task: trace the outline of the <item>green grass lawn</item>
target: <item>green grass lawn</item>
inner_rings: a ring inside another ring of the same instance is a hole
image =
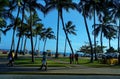
[[[75,66],[77,65],[75,64],[69,64],[69,58],[67,57],[62,57],[58,58],[57,59],[55,58],[48,58],[47,61],[48,67],[70,67]],[[37,57],[36,59],[35,57],[35,62],[33,62],[35,63],[31,62],[31,58],[29,57],[24,58],[26,57],[21,58],[23,57],[19,58],[16,60],[15,59],[15,64],[18,65],[23,66],[36,67],[40,67],[41,63],[41,58]],[[105,67],[120,68],[120,66],[112,66],[108,64],[102,64],[97,61],[95,61],[92,63],[88,62],[91,60],[84,58],[79,58],[79,64],[77,66],[82,65],[90,67],[96,67],[94,68]]]
[[[33,67],[31,66],[39,67],[40,66],[42,62],[41,63],[41,58],[35,58],[35,62],[34,63],[30,60],[32,59],[28,57],[26,58],[17,58],[19,59],[15,60],[15,64],[18,65],[24,66],[28,66]],[[62,58],[58,59],[52,58],[48,59],[47,58],[47,63],[49,67],[65,67],[69,64],[67,64],[60,62],[60,59],[64,59]],[[68,59],[67,58],[67,60],[68,60]]]
[[[35,61],[34,64],[31,60],[31,56],[25,56],[27,55],[23,56],[19,56],[17,60],[16,59],[14,63],[16,63],[14,64],[19,66],[34,67],[40,67],[41,63],[41,57],[35,57]],[[57,58],[52,57],[47,59],[48,67],[73,67],[77,65],[75,64],[69,64],[69,57],[60,57],[56,59]],[[92,63],[88,62],[91,60],[87,58],[81,58],[80,56],[79,60],[79,64],[77,66],[81,65],[85,66],[98,68],[101,67],[107,67],[116,68],[120,68],[120,65],[114,65],[112,66],[108,64],[101,64],[100,62],[96,61],[95,61]],[[7,55],[5,54],[0,54],[0,57],[7,57]]]

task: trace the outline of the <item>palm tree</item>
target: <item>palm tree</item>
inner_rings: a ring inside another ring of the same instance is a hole
[[[58,37],[59,33],[59,18],[61,18],[62,22],[63,29],[64,31],[68,42],[72,52],[74,55],[74,52],[70,43],[70,41],[66,32],[65,29],[63,18],[63,14],[62,16],[63,11],[61,10],[65,9],[67,11],[70,9],[68,8],[72,8],[73,10],[74,6],[72,3],[72,0],[65,0],[67,1],[61,0],[47,0],[49,1],[46,0],[47,4],[47,7],[46,12],[48,12],[52,10],[50,9],[56,8],[58,12],[58,16],[57,29],[57,34],[56,47],[56,53],[55,57],[58,58],[58,41],[59,35]]]
[[[32,16],[35,12],[36,14],[36,9],[41,9],[39,10],[44,11],[44,8],[41,4],[37,3],[37,0],[27,0],[28,5],[30,12],[30,29],[31,35],[30,33],[31,37],[30,36],[31,40],[31,44],[32,56],[32,62],[34,62],[34,54],[33,41],[33,37],[32,34],[33,36],[32,28],[33,23],[34,24],[32,20],[33,19]]]
[[[101,12],[101,8],[100,1],[96,0],[81,0],[82,3],[85,3],[84,6],[87,7],[86,10],[86,15],[91,18],[93,15],[93,21],[94,19],[93,23],[94,21],[93,25],[97,24],[96,23],[96,13],[98,16]],[[96,48],[96,36],[94,34],[94,48]],[[95,60],[97,60],[96,49],[94,49],[95,56]],[[95,31],[95,26],[93,28]]]
[[[103,43],[102,38],[103,40],[103,35],[104,33],[104,37],[108,37],[108,34],[112,32],[115,32],[116,31],[114,27],[116,25],[113,25],[113,22],[109,16],[106,16],[109,14],[105,14],[105,15],[101,21],[102,23],[101,24],[97,24],[95,25],[96,27],[95,31],[94,29],[94,33],[97,37],[100,32],[100,36],[101,46],[101,50],[103,54]]]
[[[85,3],[81,1],[80,1],[78,5],[77,4],[76,9],[79,10],[77,11],[81,13],[81,11],[84,19],[85,26],[87,33],[88,37],[91,50],[91,58],[90,62],[93,62],[93,48],[91,39],[88,26],[86,18],[88,17],[88,13],[86,9],[87,9],[87,6],[85,6]]]
[[[76,35],[75,30],[75,26],[74,24],[73,26],[71,21],[67,21],[69,22],[67,23],[65,29],[67,33],[67,34],[71,34]],[[67,39],[65,39],[65,44],[64,53],[64,57],[66,53],[66,51]]]
[[[23,30],[22,32],[23,28],[23,23],[24,25],[23,21],[24,23],[25,11],[24,12],[26,3],[23,1],[18,2],[18,4],[23,6],[22,7],[22,9],[21,7],[22,11],[22,17],[20,29],[21,29],[19,32],[19,36],[17,46],[15,56],[16,59],[18,57],[17,53],[19,48],[20,41],[22,34]],[[22,4],[23,4],[24,5],[22,5]]]
[[[0,43],[1,41],[1,36],[2,32],[4,34],[6,34],[4,30],[6,27],[6,21],[4,19],[0,18]]]
[[[21,30],[23,27],[22,26],[24,19],[24,10],[29,11],[30,15],[30,20],[31,22],[28,23],[30,23],[31,37],[31,43],[32,57],[32,62],[34,62],[34,54],[33,43],[33,39],[32,35],[33,35],[32,31],[32,27],[33,23],[32,25],[32,15],[37,12],[35,11],[38,9],[42,11],[44,10],[43,6],[39,3],[36,3],[39,1],[35,0],[19,0],[18,3],[19,6],[22,6],[22,19],[21,24],[22,22],[21,26]],[[18,50],[19,46],[19,42],[18,42],[16,53]],[[21,37],[19,37],[18,41],[19,41]],[[21,34],[21,33],[20,32],[20,34]]]
[[[46,28],[42,28],[38,35],[39,35],[39,39],[38,46],[38,51],[40,51],[40,41],[43,40],[44,40],[45,36],[45,34]]]
[[[109,41],[109,50],[111,46],[111,40],[116,38],[117,36],[117,30],[112,31],[114,30],[112,30],[110,31],[109,32],[106,37]]]
[[[7,7],[9,2],[6,0],[1,0],[0,3],[1,3],[0,8],[0,43],[1,41],[1,36],[2,32],[4,35],[6,31],[5,30],[5,29],[7,25],[6,23],[7,23],[5,19],[6,19],[7,15],[6,15],[8,11],[5,9],[6,5]]]
[[[33,31],[34,29],[33,28],[40,25],[41,26],[41,24],[39,23],[41,21],[41,19],[39,19],[38,15],[36,13],[32,14],[28,18],[26,18],[26,23],[25,26],[27,26],[28,28],[27,34],[29,34],[30,35],[30,38],[32,42],[32,45],[33,45]],[[34,62],[34,52],[32,52],[32,62]],[[32,46],[33,50],[32,51],[34,51],[34,49],[33,46]],[[32,21],[32,24],[31,24],[31,21]],[[31,30],[32,30],[32,33],[31,33]],[[30,26],[32,26],[31,28]],[[31,18],[32,18],[32,19]],[[32,35],[31,34],[32,34]]]
[[[119,21],[118,30],[118,46],[119,58],[118,56],[119,63],[120,65],[120,8],[119,10],[120,6],[120,2],[116,0],[110,0],[113,6],[110,6],[111,10],[111,14],[112,14],[114,20]]]
[[[10,11],[13,11],[17,8],[18,11],[17,14],[16,18],[15,18],[13,31],[12,40],[10,51],[12,51],[14,46],[15,41],[14,43],[14,41],[15,33],[17,25],[17,20],[19,16],[20,12],[20,6],[22,6],[18,4],[21,2],[17,1],[12,0],[12,1],[9,2],[10,6]]]
[[[49,27],[49,29],[48,27],[44,33],[44,42],[43,51],[45,51],[46,44],[47,40],[47,38],[50,39],[55,39],[55,36],[53,30],[52,32],[52,28]]]
[[[43,24],[42,23],[38,23],[37,25],[36,23],[36,26],[34,30],[36,38],[35,40],[34,49],[35,50],[37,43],[37,38],[38,40],[37,36],[42,32],[43,28]]]

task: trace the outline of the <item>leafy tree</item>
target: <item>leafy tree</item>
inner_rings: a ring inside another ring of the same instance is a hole
[[[91,53],[91,49],[89,43],[88,45],[86,44],[81,47],[79,48],[81,49],[77,50],[85,53],[89,53],[90,54]],[[101,46],[100,45],[96,45],[96,52],[98,53],[102,53],[101,48]],[[107,47],[105,46],[102,47],[103,49]],[[95,47],[94,48],[95,50]]]
[[[112,47],[111,47],[105,51],[107,51],[107,53],[113,53],[117,51]]]

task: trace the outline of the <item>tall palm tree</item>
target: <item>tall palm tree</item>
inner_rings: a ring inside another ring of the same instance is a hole
[[[39,34],[38,33],[39,37],[38,47],[38,51],[40,51],[40,41],[45,39],[45,34],[46,28],[42,28]]]
[[[37,0],[29,0],[25,1],[29,4],[28,5],[30,13],[30,26],[31,38],[30,36],[31,40],[31,44],[32,56],[32,62],[34,62],[34,54],[33,41],[33,37],[32,34],[33,36],[32,27],[33,23],[34,24],[32,20],[33,19],[32,16],[36,11],[36,9],[41,9],[39,10],[44,11],[44,7],[40,4],[39,4]]]
[[[21,29],[19,32],[19,36],[17,46],[15,54],[15,58],[19,57],[18,56],[17,54],[19,47],[20,41],[22,34],[23,30],[22,32],[23,28],[23,23],[24,25],[23,21],[24,23],[25,11],[24,12],[26,3],[23,1],[22,1],[18,2],[18,3],[21,7],[22,13],[22,17],[20,29]],[[21,5],[22,5],[23,6],[21,6]]]
[[[114,30],[112,30],[110,31],[109,32],[106,37],[109,41],[109,50],[111,46],[111,40],[116,38],[117,36],[117,30],[112,31]]]
[[[50,39],[55,39],[55,36],[53,30],[52,32],[52,28],[49,27],[49,29],[48,27],[44,33],[44,42],[43,51],[45,51],[46,44],[47,40],[47,38]]]
[[[33,35],[32,31],[32,15],[37,12],[37,8],[38,9],[42,11],[44,10],[44,8],[40,3],[39,4],[37,0],[18,0],[18,5],[23,7],[21,7],[22,9],[22,19],[21,24],[22,22],[21,26],[21,30],[23,28],[22,26],[24,19],[24,13],[25,15],[24,10],[29,11],[30,15],[30,20],[31,22],[28,23],[30,23],[30,27],[31,33],[30,31],[31,35],[31,43],[32,57],[32,62],[34,62],[34,54],[33,43],[33,39],[32,35]],[[18,43],[16,51],[17,52],[19,47],[19,42]],[[20,41],[21,35],[18,40],[18,41]],[[14,1],[15,0],[11,1],[14,2]],[[14,8],[14,7],[13,6],[13,8]],[[21,32],[22,32],[23,31],[21,31]],[[20,32],[20,34],[21,34],[21,33]],[[17,54],[18,53],[16,53],[16,54]]]
[[[61,0],[47,0],[49,1],[46,0],[47,3],[47,7],[46,12],[52,11],[50,10],[56,8],[58,12],[58,16],[57,29],[57,35],[56,48],[56,55],[55,56],[57,59],[58,55],[58,42],[59,28],[59,18],[61,18],[62,22],[63,29],[64,31],[68,42],[72,52],[74,55],[74,52],[70,43],[70,41],[66,32],[65,29],[63,18],[62,12],[63,14],[63,10],[64,8],[67,12],[69,9],[70,8],[72,8],[73,10],[74,6],[72,3],[72,0],[65,0],[67,1]]]
[[[82,13],[84,20],[85,26],[87,33],[88,37],[91,50],[91,57],[90,62],[93,62],[93,48],[91,39],[88,26],[86,18],[88,17],[88,13],[86,9],[87,9],[87,6],[85,6],[85,3],[81,1],[80,1],[78,5],[76,5],[76,10],[77,8],[78,12]]]
[[[43,28],[43,24],[42,23],[38,23],[37,25],[36,23],[36,26],[34,30],[36,38],[35,40],[34,49],[35,50],[37,43],[37,38],[38,40],[37,36],[42,32]]]
[[[72,25],[72,21],[68,21],[66,25],[65,29],[67,33],[67,34],[71,34],[76,35],[75,30],[75,25]],[[65,44],[64,53],[64,57],[66,53],[66,51],[67,39],[65,39]]]
[[[109,33],[114,32],[116,31],[114,27],[116,25],[111,24],[114,22],[110,19],[109,15],[108,17],[106,13],[106,16],[103,17],[102,22],[101,24],[97,24],[95,25],[96,27],[95,31],[94,29],[94,33],[97,37],[100,32],[100,36],[101,46],[101,50],[103,54],[103,39],[102,41],[103,37],[103,33],[105,38],[106,37],[107,37]]]
[[[120,65],[120,8],[119,10],[120,6],[120,2],[117,0],[110,0],[113,6],[110,6],[111,12],[112,15],[114,20],[119,21],[118,28],[118,46],[119,58],[118,56],[119,63]]]
[[[26,24],[24,24],[28,27],[28,31],[27,32],[30,36],[31,42],[32,40],[32,45],[33,45],[33,30],[35,29],[32,29],[36,27],[34,26],[39,26],[40,25],[39,21],[40,23],[41,19],[40,20],[38,16],[35,12],[34,14],[32,14],[27,18],[26,19]],[[32,62],[34,62],[34,50],[33,46],[31,47],[33,48],[32,51]],[[32,20],[32,25],[31,23]],[[31,32],[32,30],[32,34]]]
[[[91,18],[93,15],[93,23],[94,21],[93,25],[97,24],[96,23],[96,13],[98,16],[101,12],[101,6],[100,1],[96,0],[81,0],[82,3],[86,3],[83,5],[88,8],[86,8],[86,12],[87,14],[86,15]],[[96,49],[95,50],[96,46],[96,36],[94,34],[94,48],[95,60],[97,60]],[[95,26],[92,28],[95,29]]]

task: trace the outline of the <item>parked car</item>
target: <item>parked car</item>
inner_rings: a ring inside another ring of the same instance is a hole
[[[118,58],[119,57],[119,53],[118,52],[110,53],[106,52],[108,53],[103,54],[103,56],[106,56],[108,58]]]

